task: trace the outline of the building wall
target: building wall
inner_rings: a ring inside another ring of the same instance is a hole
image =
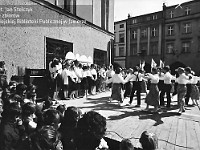
[[[165,55],[165,60],[167,64],[171,65],[175,63],[175,62],[179,62],[191,67],[195,72],[199,73],[200,70],[197,64],[199,64],[200,62],[199,55],[200,57],[200,39],[200,8],[200,1],[193,1],[185,3],[184,3],[179,7],[175,9],[175,6],[169,7],[166,8],[166,12],[165,37],[165,51],[164,49]],[[184,53],[182,50],[182,43],[185,41],[189,41],[191,45],[190,50],[190,52]],[[170,42],[174,43],[174,48],[172,53],[167,53],[167,43],[171,43]],[[184,24],[186,23],[190,23],[191,25],[191,32],[187,33],[184,33]],[[170,26],[174,26],[174,34],[170,36],[169,34],[168,36],[168,27]],[[189,15],[186,15],[185,12],[187,7],[188,7],[192,10],[191,11]],[[173,16],[171,19],[171,17],[170,13],[173,12]]]
[[[115,51],[114,54],[114,62],[117,63],[123,67],[125,67],[126,51],[126,21],[122,21],[115,23],[115,35],[114,50]],[[120,42],[120,34],[124,34],[124,42]],[[120,48],[123,48],[124,49],[124,53],[122,54],[120,54]],[[122,26],[120,29],[120,25],[121,26],[123,25],[123,29]]]
[[[83,26],[75,27],[70,26],[68,27],[62,27],[59,25],[52,27],[40,27],[36,26],[30,27],[5,27],[1,28],[0,33],[2,35],[0,38],[0,49],[1,59],[5,61],[8,72],[8,79],[12,75],[17,74],[17,67],[25,67],[33,69],[44,69],[46,65],[45,62],[46,52],[46,48],[45,37],[62,40],[64,41],[73,43],[73,52],[76,54],[84,55],[93,57],[94,48],[103,50],[107,51],[107,47],[108,43],[113,37],[113,35],[102,31],[100,29],[96,29],[87,25]],[[46,17],[50,16],[54,16],[56,18],[65,19],[69,19],[67,17],[47,8],[33,2],[34,5],[38,5],[37,10],[32,17],[37,17],[42,15],[46,15]],[[20,0],[16,1],[10,0],[6,0],[6,2],[1,0],[0,4],[2,5],[11,3],[21,5],[31,1],[27,0]]]
[[[162,29],[162,12],[157,12],[155,13],[150,14],[129,18],[127,20],[127,52],[126,67],[131,67],[135,66],[139,64],[142,59],[142,61],[144,60],[145,62],[150,64],[152,57],[157,63],[161,59]],[[152,31],[155,26],[156,30],[156,35],[154,38],[152,35]],[[153,50],[153,46],[154,48],[156,50]],[[144,34],[144,30],[145,32],[145,37]],[[136,34],[133,33],[138,33]]]

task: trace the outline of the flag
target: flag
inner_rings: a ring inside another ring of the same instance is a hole
[[[151,64],[151,68],[155,68],[157,65],[153,59],[152,58]]]
[[[161,59],[160,62],[160,66],[158,67],[163,68],[164,68],[164,63]]]

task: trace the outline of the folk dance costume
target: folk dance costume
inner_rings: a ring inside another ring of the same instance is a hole
[[[96,94],[96,86],[97,76],[97,72],[95,68],[91,68],[90,73],[91,71],[91,75],[92,75],[94,80],[91,80],[91,94]]]
[[[132,103],[135,91],[136,91],[137,99],[137,103],[136,107],[140,107],[141,101],[141,94],[140,96],[141,92],[141,83],[143,79],[144,75],[140,73],[136,70],[127,80],[128,81],[132,80],[133,82],[133,86],[131,90],[130,99],[129,103],[131,106],[131,102]]]
[[[177,95],[179,106],[179,113],[185,112],[184,103],[185,96],[187,92],[187,89],[186,84],[188,83],[189,79],[189,78],[186,74],[185,76],[184,69],[180,67],[177,69],[177,70],[179,74],[179,76],[180,77],[176,78],[176,82],[178,83],[177,88]]]
[[[112,83],[112,92],[111,96],[112,100],[118,100],[118,102],[123,103],[123,99],[124,99],[123,95],[122,84],[125,84],[126,82],[123,78],[121,74],[114,74],[112,78],[106,81],[107,84]]]
[[[159,78],[158,74],[148,74],[147,78],[150,79],[150,84],[149,93],[147,94],[145,102],[147,103],[147,106],[145,110],[148,110],[149,109],[149,105],[154,106],[154,111],[156,112],[158,110],[159,102],[159,90],[158,88]]]
[[[198,100],[199,100],[200,94],[199,95],[199,90],[197,86],[198,81],[200,81],[200,77],[194,76],[193,75],[191,81],[190,79],[191,87],[191,91],[190,96],[192,100],[194,105],[197,105],[198,105],[197,99]],[[196,104],[194,102],[195,99]]]
[[[175,77],[170,74],[169,69],[168,67],[164,67],[164,71],[165,73],[163,79],[164,77],[164,82],[163,89],[160,94],[160,105],[163,106],[164,106],[164,96],[166,92],[167,98],[167,107],[170,108],[171,102],[171,94],[170,96],[172,84],[172,82],[170,81],[175,80]]]

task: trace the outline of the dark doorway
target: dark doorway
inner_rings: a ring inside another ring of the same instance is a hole
[[[107,63],[107,51],[105,51],[98,49],[94,49],[94,54],[93,59],[94,57],[93,61],[94,59],[94,64],[102,65]]]
[[[50,38],[46,38],[46,69],[50,68],[49,67],[49,63],[54,59],[52,58],[58,58],[58,59],[60,58],[65,59],[66,54],[70,51],[73,52],[73,43],[68,42],[60,40]]]

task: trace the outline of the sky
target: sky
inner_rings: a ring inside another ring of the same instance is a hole
[[[162,10],[162,6],[164,2],[167,5],[165,6],[170,6],[183,3],[183,2],[187,2],[191,0],[115,0],[114,21],[118,21],[122,20],[127,19],[128,14],[132,15],[130,16],[132,17],[146,14],[151,13]]]

